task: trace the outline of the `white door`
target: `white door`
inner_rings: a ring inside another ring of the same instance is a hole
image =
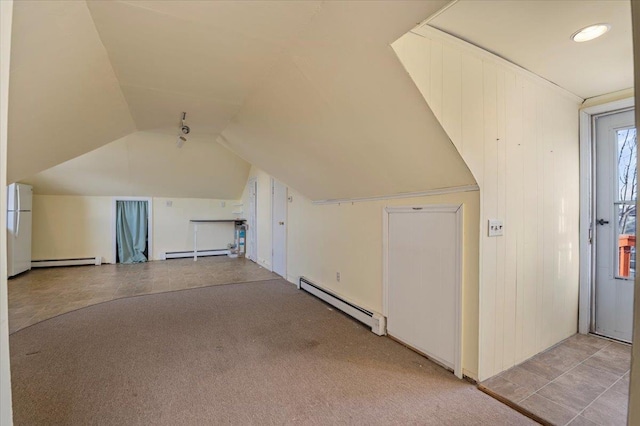
[[[272,181],[272,259],[273,271],[286,279],[286,251],[287,225],[287,187],[273,178]]]
[[[247,238],[248,242],[247,251],[247,258],[257,263],[257,179],[250,179],[247,185],[248,195],[248,221]]]
[[[596,117],[595,166],[596,181],[595,248],[595,263],[596,267],[594,288],[595,326],[593,331],[599,334],[631,343],[632,335],[635,265],[635,242],[637,179],[637,142],[633,111],[627,111]]]
[[[389,334],[455,371],[461,377],[459,357],[460,261],[459,255],[460,235],[459,206],[446,208],[402,209],[388,209],[388,229],[387,328]]]

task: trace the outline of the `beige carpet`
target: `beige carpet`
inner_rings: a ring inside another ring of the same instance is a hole
[[[363,326],[282,280],[201,288],[115,300],[62,315],[16,332],[10,338],[15,425],[55,424],[158,425],[236,424],[385,424],[502,425],[532,424],[529,420],[422,357],[387,338],[376,336]]]

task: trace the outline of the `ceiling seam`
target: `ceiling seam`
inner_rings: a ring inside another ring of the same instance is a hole
[[[127,99],[122,89],[122,85],[115,69],[113,66],[112,59],[103,41],[100,33],[97,28],[95,20],[86,0],[84,2],[84,3],[88,13],[93,23],[94,29],[103,48],[108,60],[108,62],[114,77],[115,78],[119,88],[120,94],[127,108],[131,122],[133,125],[133,132],[128,133],[130,134],[139,131],[138,126],[133,114],[131,108]]]
[[[250,91],[241,104],[237,111],[232,115],[219,133],[222,137],[229,126],[242,111],[247,103],[254,95],[260,91],[267,81],[269,81],[283,58],[290,52],[296,42],[307,29],[314,20],[315,20],[325,4],[326,0],[322,0],[317,6],[313,14],[312,15],[296,36],[291,37],[291,40],[288,46],[283,49],[280,54],[277,55],[278,60],[274,61],[274,63],[265,74],[264,78],[260,82],[256,84],[254,89]],[[230,143],[227,138],[224,139],[228,142],[226,148],[238,155],[232,148]],[[250,161],[249,163],[253,165]]]

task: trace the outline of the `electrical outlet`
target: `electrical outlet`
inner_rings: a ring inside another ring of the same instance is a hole
[[[172,202],[171,200],[167,200],[166,203],[166,207],[172,207]]]
[[[488,221],[488,236],[491,237],[502,236],[504,231],[503,220],[491,219],[489,220]]]
[[[337,282],[340,282],[341,275],[340,277],[340,272],[337,272],[336,274],[336,278]]]
[[[226,203],[225,201],[221,201],[220,204],[220,205],[222,208],[226,207]]]

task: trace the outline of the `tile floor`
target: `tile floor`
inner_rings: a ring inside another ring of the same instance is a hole
[[[125,297],[215,285],[274,279],[278,276],[250,261],[242,258],[232,259],[225,256],[199,258],[196,263],[191,259],[175,259],[137,264],[65,267],[35,269],[10,279],[8,283],[10,333],[54,316],[94,304]]]
[[[631,351],[631,346],[588,335],[577,334],[546,351],[480,384],[479,388],[497,395],[555,425],[626,425]]]

